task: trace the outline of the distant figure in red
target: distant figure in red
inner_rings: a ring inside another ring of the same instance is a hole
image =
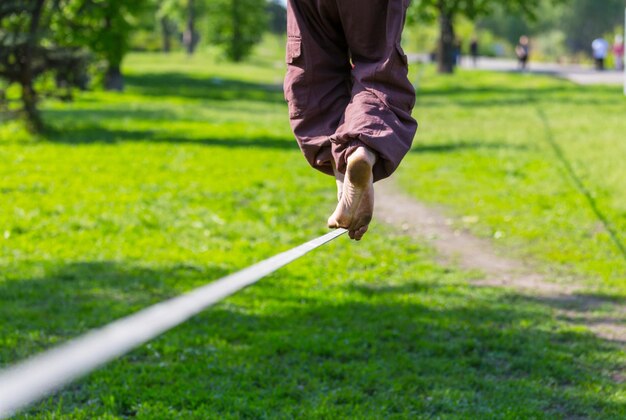
[[[615,40],[613,46],[613,51],[615,62],[615,70],[624,70],[624,46],[623,37],[620,35],[616,35]]]
[[[335,177],[338,190],[338,205],[328,220],[329,228],[346,228],[351,239],[359,240],[366,232],[373,214],[374,194],[373,183],[392,174],[410,148],[417,126],[411,115],[415,100],[415,91],[408,78],[408,61],[401,47],[401,36],[409,0],[288,0],[287,23],[287,72],[284,85],[292,130],[306,159],[313,168]]]
[[[530,51],[529,38],[525,35],[520,37],[519,42],[515,49],[516,55],[518,59],[519,68],[524,71],[527,67],[528,60]]]

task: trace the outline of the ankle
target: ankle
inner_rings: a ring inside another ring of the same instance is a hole
[[[377,156],[375,152],[365,146],[360,146],[351,153],[347,158],[347,163],[349,164],[356,161],[366,161],[369,165],[373,167],[377,160]]]

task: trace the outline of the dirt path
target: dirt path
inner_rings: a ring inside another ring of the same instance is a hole
[[[626,344],[626,308],[609,299],[582,292],[584,288],[579,285],[558,283],[550,281],[541,274],[519,261],[497,255],[489,241],[475,237],[466,232],[454,228],[451,221],[437,211],[422,204],[403,193],[392,182],[387,180],[376,184],[376,217],[384,222],[400,229],[406,234],[426,240],[434,246],[444,264],[452,264],[464,269],[480,270],[484,274],[484,278],[473,283],[479,286],[506,287],[544,302],[555,308],[556,315],[572,323],[585,326],[599,337],[621,344]]]

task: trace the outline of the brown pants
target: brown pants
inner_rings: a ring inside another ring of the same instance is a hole
[[[359,146],[365,145],[378,154],[378,160],[374,168],[374,181],[380,180],[392,174],[410,148],[418,124],[410,115],[415,101],[415,92],[407,77],[408,69],[407,58],[399,44],[409,0],[288,0],[288,36],[286,57],[288,68],[284,84],[285,96],[288,102],[291,125],[300,147],[309,163],[315,168],[328,174],[333,174],[331,158],[335,161],[340,172],[345,172],[347,156]]]

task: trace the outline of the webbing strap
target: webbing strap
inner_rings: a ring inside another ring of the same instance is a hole
[[[0,418],[5,418],[48,395],[58,390],[72,381],[87,374],[102,365],[126,353],[189,319],[206,308],[250,285],[313,250],[345,233],[346,229],[338,229],[301,245],[182,295],[154,305],[70,341],[64,344],[35,356],[5,370],[0,373]]]

